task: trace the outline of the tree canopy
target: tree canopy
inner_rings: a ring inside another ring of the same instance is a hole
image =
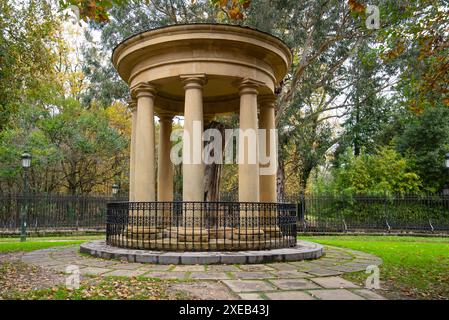
[[[277,89],[276,118],[279,129],[279,155],[278,190],[281,194],[323,189],[357,192],[400,192],[439,191],[449,179],[441,164],[445,153],[449,152],[448,128],[449,84],[449,8],[443,0],[415,0],[404,2],[389,0],[365,1],[291,0],[81,0],[37,1],[0,1],[0,186],[3,190],[19,190],[21,170],[17,160],[26,148],[34,156],[33,187],[36,191],[82,193],[105,192],[114,181],[127,185],[129,137],[129,112],[125,106],[130,91],[112,66],[109,58],[114,47],[130,35],[149,29],[168,25],[197,22],[234,24],[248,26],[273,34],[288,43],[294,55],[293,66]],[[236,171],[233,166],[221,170],[222,190],[235,191],[237,187]],[[75,31],[67,27],[68,21],[62,13],[64,9],[73,9],[85,23]],[[373,18],[369,5],[376,5],[380,12],[379,29],[368,27]],[[223,117],[218,120],[226,127],[235,125],[236,118]]]

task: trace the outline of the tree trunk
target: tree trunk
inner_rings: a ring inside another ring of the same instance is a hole
[[[277,178],[277,194],[279,199],[284,199],[285,195],[285,170],[284,161],[282,157],[279,157],[278,163]]]
[[[308,180],[313,169],[313,167],[309,166],[305,168],[302,171],[300,179],[300,184],[301,192],[304,193],[306,192],[307,184]]]
[[[220,201],[220,184],[222,167],[222,163],[213,163],[205,166],[205,175],[204,179],[205,189],[204,200],[208,202]],[[205,128],[205,130],[212,129],[216,129],[220,131],[222,139],[222,155],[224,150],[225,144],[225,126],[221,123],[215,121],[211,121]],[[212,157],[212,154],[206,154],[205,157]]]

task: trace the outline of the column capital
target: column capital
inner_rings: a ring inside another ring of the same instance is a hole
[[[133,111],[134,110],[137,108],[137,100],[135,99],[130,99],[127,101],[128,107],[129,109]]]
[[[198,89],[202,89],[205,84],[207,83],[207,79],[206,74],[185,74],[180,76],[181,81],[184,83],[184,88],[187,89],[191,89],[195,88]]]
[[[262,86],[264,82],[262,82],[248,78],[245,78],[235,83],[236,86],[238,86],[240,95],[249,94],[258,94],[258,88]]]
[[[275,108],[276,97],[273,95],[264,95],[258,97],[258,101],[261,108]]]
[[[167,112],[160,112],[157,114],[161,122],[162,121],[172,121],[175,116],[175,114]]]
[[[157,90],[156,86],[148,82],[141,82],[143,83],[139,83],[131,88],[131,96],[134,98],[147,97],[151,97],[151,98],[155,97]]]
[[[203,115],[204,123],[208,123],[212,122],[215,118],[216,115],[214,114],[205,114]]]

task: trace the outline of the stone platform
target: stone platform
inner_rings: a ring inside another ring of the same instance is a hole
[[[202,265],[163,265],[136,263],[130,263],[126,261],[106,260],[96,258],[79,253],[79,246],[57,247],[26,253],[21,260],[25,263],[60,273],[65,273],[69,265],[79,267],[82,278],[102,277],[106,278],[117,277],[127,277],[151,279],[157,279],[164,281],[178,280],[172,284],[180,283],[184,288],[194,288],[197,284],[212,283],[219,285],[220,291],[232,293],[234,299],[253,300],[377,300],[384,298],[375,291],[366,289],[359,284],[355,284],[340,277],[346,273],[365,271],[368,266],[377,266],[383,263],[381,259],[370,254],[344,248],[330,247],[325,247],[323,256],[319,259],[295,262],[277,262],[268,264]],[[207,299],[215,299],[222,296],[213,291],[208,293]]]
[[[267,250],[259,251],[243,251],[221,252],[214,251],[200,252],[170,252],[126,249],[109,246],[103,241],[95,241],[80,245],[80,252],[104,259],[113,259],[124,260],[130,262],[172,265],[191,265],[202,264],[206,265],[223,264],[253,264],[279,262],[299,261],[317,259],[323,255],[323,246],[314,243],[303,241],[298,241],[297,246],[293,248]]]

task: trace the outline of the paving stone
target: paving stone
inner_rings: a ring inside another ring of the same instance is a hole
[[[55,258],[74,258],[78,257],[79,253],[75,252],[59,252],[55,253],[51,253],[50,255]]]
[[[67,273],[66,271],[68,266],[70,266],[70,264],[64,264],[62,265],[54,266],[50,267],[51,270],[62,273],[66,274]],[[80,267],[80,271],[82,269],[81,265]]]
[[[386,298],[378,294],[373,291],[366,289],[356,289],[358,290],[354,290],[353,292],[369,300],[386,300]]]
[[[139,263],[120,263],[118,264],[110,265],[109,267],[114,269],[127,270],[135,270],[141,268],[143,265]]]
[[[84,261],[85,260],[79,259],[56,259],[52,261],[57,261],[61,263],[65,263],[74,264],[82,265]]]
[[[304,272],[308,272],[308,271],[316,268],[316,266],[310,264],[308,265],[298,265],[298,269],[296,270]]]
[[[140,265],[142,266],[138,269],[141,270],[146,270],[147,272],[152,271],[167,271],[171,270],[176,266],[172,265]]]
[[[283,292],[274,292],[266,293],[265,295],[271,300],[315,300],[312,296],[304,292],[298,291],[285,291]]]
[[[215,264],[220,262],[220,256],[212,254],[213,253],[204,253],[202,254],[198,253],[194,254],[190,253],[185,253],[185,254],[181,256],[181,264],[186,265],[200,265]]]
[[[254,264],[250,265],[239,265],[239,268],[244,271],[253,272],[269,271],[273,271],[274,269],[268,265],[260,264]]]
[[[245,264],[247,261],[247,257],[243,255],[231,254],[227,254],[229,255],[225,255],[221,256],[220,261],[220,263],[225,264]]]
[[[53,260],[51,259],[53,258],[42,255],[24,255],[22,258],[23,261],[37,262],[44,261]]]
[[[203,265],[177,265],[173,270],[173,271],[186,272],[196,272],[205,271],[205,266]]]
[[[222,281],[226,286],[234,292],[238,293],[247,292],[258,292],[274,290],[276,289],[273,285],[265,281],[255,280],[226,280]]]
[[[185,272],[172,272],[168,271],[170,272],[149,272],[143,275],[144,276],[148,278],[155,278],[166,279],[183,280],[187,279],[187,273]]]
[[[43,261],[35,264],[42,267],[50,267],[54,266],[63,265],[65,264],[65,262],[54,260],[50,260],[52,261]]]
[[[239,268],[233,265],[211,265],[207,266],[207,271],[216,272],[237,272],[241,271]]]
[[[357,258],[351,262],[356,263],[369,265],[374,264],[376,264],[382,261],[380,260],[382,259],[374,259],[376,258],[370,259],[361,259]]]
[[[295,271],[298,269],[297,266],[294,265],[289,263],[273,263],[275,264],[270,264],[269,266],[277,270],[282,271]]]
[[[223,280],[230,279],[230,278],[226,273],[222,272],[209,272],[202,271],[204,272],[193,272],[190,274],[190,278],[192,279],[205,280]]]
[[[270,272],[274,277],[279,278],[302,278],[309,277],[311,276],[306,273],[297,271],[272,271],[274,272]]]
[[[179,264],[180,262],[180,258],[179,254],[175,253],[169,253],[171,252],[167,253],[166,253],[159,256],[159,263],[164,264]]]
[[[321,267],[333,266],[337,266],[341,264],[340,263],[335,261],[317,261],[312,263],[314,263],[314,265]]]
[[[312,278],[311,280],[324,288],[332,289],[343,288],[359,288],[359,287],[351,282],[344,279],[340,277],[321,277],[319,278]]]
[[[351,291],[344,289],[338,289],[334,290],[312,290],[308,292],[313,296],[322,300],[365,300],[364,298],[351,292]]]
[[[366,268],[355,267],[355,266],[342,265],[340,266],[332,267],[328,267],[329,269],[339,271],[343,273],[347,273],[361,271],[365,270]]]
[[[144,255],[136,255],[135,260],[136,263],[141,263],[150,264],[156,263],[158,262],[158,258],[156,255],[146,254]]]
[[[111,269],[102,268],[92,267],[88,267],[86,268],[80,269],[80,273],[83,275],[100,275],[107,272],[112,271]]]
[[[332,270],[323,268],[313,268],[315,269],[308,270],[307,273],[316,276],[333,276],[340,275],[343,273],[341,272],[336,270]]]
[[[143,275],[146,272],[141,270],[117,269],[119,270],[115,270],[101,275],[106,277],[108,276],[125,277],[135,277]]]
[[[259,294],[255,293],[242,293],[244,294],[239,294],[239,297],[243,300],[264,300]]]
[[[358,263],[350,262],[352,263],[348,263],[343,266],[347,267],[351,267],[358,268],[361,270],[365,270],[369,264],[362,263]]]
[[[306,279],[279,279],[277,280],[270,280],[270,282],[274,284],[274,285],[282,290],[300,290],[311,289],[320,288],[318,285]]]
[[[94,259],[88,259],[90,260],[82,261],[78,261],[78,263],[84,265],[94,267],[108,267],[117,264],[117,262],[100,260]]]
[[[235,278],[240,279],[268,279],[273,278],[275,277],[271,274],[267,272],[232,272],[234,273],[231,273]]]
[[[325,250],[325,252],[323,256],[325,258],[333,258],[335,259],[340,257],[340,256],[337,252]]]

